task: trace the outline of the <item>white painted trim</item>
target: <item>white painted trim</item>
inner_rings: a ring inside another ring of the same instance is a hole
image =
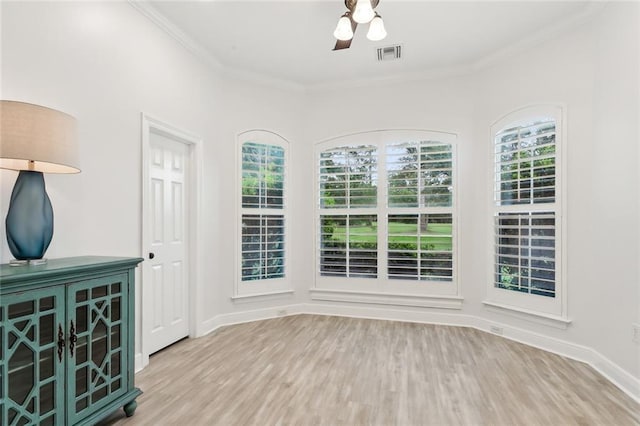
[[[488,185],[490,192],[488,199],[489,213],[487,217],[487,227],[491,232],[491,238],[487,239],[486,264],[486,299],[485,303],[501,307],[519,307],[521,312],[538,313],[540,317],[556,317],[568,322],[567,245],[567,204],[565,200],[567,191],[565,175],[567,168],[567,106],[563,103],[550,101],[523,105],[504,114],[490,124],[488,131],[488,163],[492,166],[487,168]],[[519,292],[495,287],[494,282],[495,248],[494,233],[494,218],[497,213],[505,211],[514,212],[541,211],[544,210],[554,211],[556,219],[555,259],[556,269],[556,292],[554,298]],[[538,117],[554,117],[556,124],[556,198],[554,203],[542,204],[527,204],[511,206],[498,206],[494,199],[496,187],[495,135],[507,126],[514,126],[528,123]]]
[[[210,53],[204,46],[192,38],[176,25],[168,19],[146,0],[128,0],[129,4],[140,13],[175,40],[185,49],[214,70],[226,78],[262,85],[269,87],[301,93],[305,91],[305,86],[301,84],[291,81],[245,70],[238,69],[222,65],[215,56]]]
[[[339,91],[348,89],[390,86],[401,84],[406,84],[412,82],[416,83],[433,80],[458,77],[471,74],[474,70],[468,65],[463,65],[458,66],[433,68],[425,70],[399,73],[387,76],[362,78],[364,77],[342,79],[330,82],[310,84],[306,87],[307,93],[315,93]]]
[[[222,71],[222,74],[225,78],[236,81],[265,86],[269,88],[272,88],[284,90],[296,93],[305,93],[305,86],[299,83],[249,71],[225,66]]]
[[[606,2],[591,1],[584,10],[569,17],[559,21],[531,34],[525,38],[500,48],[493,52],[468,65],[469,71],[482,70],[491,67],[503,60],[514,56],[521,52],[525,52],[543,43],[557,38],[566,32],[573,29],[599,15],[606,6]]]
[[[567,329],[570,324],[571,324],[572,320],[560,316],[542,313],[534,311],[523,309],[519,307],[512,306],[485,300],[482,302],[486,308],[494,312],[509,315],[517,318],[536,323],[562,329]]]
[[[267,308],[249,311],[245,311],[223,314],[218,315],[208,320],[203,323],[202,332],[197,338],[211,333],[222,327],[232,325],[279,317],[296,315],[305,313],[300,310],[305,306],[297,303],[292,305],[287,305]],[[281,313],[286,310],[286,315]]]
[[[635,377],[598,352],[590,348],[562,340],[553,338],[505,324],[470,315],[419,310],[405,310],[347,305],[324,305],[311,303],[304,305],[299,309],[302,313],[397,321],[454,326],[471,327],[486,332],[491,332],[491,327],[496,326],[503,329],[502,337],[588,364],[628,395],[640,404],[640,378]]]
[[[200,322],[198,305],[199,273],[198,275],[199,256],[203,252],[201,248],[202,242],[198,236],[201,222],[202,166],[202,139],[199,137],[143,112],[141,118],[142,171],[141,246],[141,257],[146,258],[150,250],[148,246],[149,234],[149,225],[146,219],[149,196],[148,185],[149,177],[150,133],[154,131],[165,134],[175,140],[187,145],[189,152],[189,168],[188,172],[189,190],[188,205],[189,219],[188,249],[189,266],[188,270],[189,278],[188,300],[189,318],[189,337],[195,337],[197,332],[197,326]],[[140,315],[141,323],[141,368],[148,365],[150,352],[148,343],[152,328],[151,319],[149,315],[153,298],[148,287],[145,283],[145,269],[144,264],[141,270],[141,311]]]
[[[360,131],[331,137],[314,143],[314,228],[315,278],[313,290],[329,292],[344,291],[362,294],[385,294],[387,298],[399,296],[393,304],[407,306],[440,307],[452,309],[461,309],[455,306],[436,306],[419,302],[403,301],[403,297],[413,293],[419,298],[429,298],[448,297],[453,299],[461,297],[461,287],[459,283],[459,258],[460,250],[458,238],[459,214],[458,209],[459,189],[457,165],[458,161],[458,133],[442,130],[389,128]],[[453,226],[452,237],[453,248],[452,255],[453,268],[451,281],[445,282],[389,279],[387,272],[387,259],[386,241],[388,236],[386,220],[380,220],[390,214],[417,214],[426,212],[451,213]],[[418,141],[421,140],[434,140],[452,145],[452,177],[455,190],[451,207],[388,208],[386,200],[387,192],[386,150],[388,145],[406,141]],[[379,216],[378,227],[377,278],[337,277],[327,277],[320,274],[319,232],[321,215],[355,215],[358,214],[370,214]],[[320,182],[318,170],[320,156],[323,151],[336,147],[362,145],[375,147],[377,151],[378,177],[378,205],[374,208],[321,208],[318,197],[320,192]],[[348,296],[341,294],[339,299],[334,296],[328,298],[327,294],[318,294],[324,297],[318,300],[346,301],[364,303],[380,303],[372,301],[362,301],[362,297]],[[395,292],[386,290],[391,286]],[[393,286],[388,285],[393,281]]]
[[[283,290],[281,291],[277,291],[261,293],[256,293],[244,295],[231,296],[231,301],[238,302],[246,301],[249,299],[262,298],[269,299],[274,297],[289,296],[295,294],[294,290]]]
[[[235,167],[234,171],[235,181],[235,209],[236,231],[235,245],[234,292],[231,299],[235,300],[244,297],[258,297],[266,294],[293,291],[290,274],[291,265],[291,251],[290,196],[291,156],[291,141],[275,131],[264,129],[251,129],[237,133],[235,140]],[[282,278],[242,281],[242,217],[246,214],[254,215],[267,214],[282,215],[284,219],[285,274]],[[242,170],[242,145],[248,142],[252,142],[280,147],[284,150],[284,154],[283,209],[246,208],[242,206],[242,187],[243,183]]]
[[[142,353],[140,352],[138,353],[136,353],[134,359],[134,370],[136,374],[144,368],[142,358]]]
[[[312,300],[346,302],[399,306],[425,307],[447,309],[462,309],[463,298],[456,296],[438,296],[414,294],[394,294],[375,292],[346,291],[340,290],[312,289],[310,292]]]
[[[165,32],[180,44],[184,48],[191,53],[197,58],[217,71],[222,71],[222,66],[218,60],[213,56],[200,44],[194,40],[162,14],[148,2],[144,0],[128,0],[129,5],[135,9],[148,19],[159,28]]]
[[[396,309],[384,307],[358,306],[347,304],[336,305],[313,303],[284,305],[250,311],[222,314],[205,321],[199,329],[198,338],[211,333],[224,326],[274,318],[302,314],[323,315],[430,324],[475,328],[481,331],[491,333],[492,326],[502,328],[503,332],[502,337],[588,364],[628,395],[640,404],[640,378],[635,377],[601,354],[590,348],[501,323],[470,315],[422,309]],[[282,315],[283,310],[286,314]]]
[[[160,13],[147,0],[128,0],[130,5],[173,38],[188,51],[227,78],[235,79],[301,93],[306,92],[316,92],[342,90],[348,88],[400,84],[410,81],[424,81],[442,78],[447,78],[464,75],[493,66],[496,62],[555,38],[568,31],[588,21],[599,14],[606,7],[606,2],[592,2],[581,12],[569,18],[542,29],[526,38],[499,49],[473,62],[464,63],[457,66],[432,68],[425,70],[372,78],[344,79],[325,83],[305,84],[250,71],[233,68],[223,65],[199,43],[195,41]]]

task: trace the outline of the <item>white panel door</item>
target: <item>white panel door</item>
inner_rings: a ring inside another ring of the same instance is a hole
[[[188,146],[178,141],[152,131],[149,135],[150,146],[149,165],[149,191],[147,211],[149,224],[148,245],[150,252],[147,259],[148,280],[145,280],[144,286],[150,286],[149,293],[153,294],[153,306],[147,319],[152,324],[150,338],[149,353],[153,353],[189,335],[188,322],[188,245],[185,239],[188,234],[188,215],[185,210],[187,205],[188,161]]]

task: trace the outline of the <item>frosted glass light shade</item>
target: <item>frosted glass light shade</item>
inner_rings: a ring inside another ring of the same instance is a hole
[[[367,38],[372,41],[378,41],[384,39],[387,35],[382,18],[376,13],[375,16],[371,22],[369,28],[367,35]]]
[[[72,116],[53,109],[27,103],[2,100],[0,104],[0,168],[16,170],[28,170],[49,173],[76,173],[80,172],[77,151],[76,120]]]
[[[336,39],[341,40],[348,40],[352,39],[354,34],[353,32],[350,18],[345,14],[339,20],[336,28],[333,34]]]
[[[353,18],[356,23],[362,24],[370,22],[374,17],[375,13],[372,7],[370,0],[357,0],[357,2],[353,14]]]

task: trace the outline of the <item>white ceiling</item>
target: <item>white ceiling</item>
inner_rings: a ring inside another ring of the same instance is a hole
[[[559,31],[566,26],[593,13],[595,3],[588,1],[417,1],[381,0],[376,10],[382,15],[389,36],[384,41],[372,42],[365,38],[367,26],[359,26],[350,49],[332,52],[335,41],[332,35],[338,19],[346,9],[343,0],[299,1],[184,1],[148,1],[144,7],[161,15],[169,21],[165,26],[174,26],[172,33],[183,33],[191,46],[218,62],[223,68],[287,82],[304,87],[330,85],[341,81],[386,79],[401,76],[439,74],[458,71],[484,63],[503,52],[515,49]],[[376,48],[402,43],[404,57],[399,61],[377,62]]]

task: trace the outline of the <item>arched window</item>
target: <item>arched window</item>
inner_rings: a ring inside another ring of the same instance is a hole
[[[563,317],[567,314],[563,301],[565,297],[562,284],[561,228],[562,208],[561,162],[562,134],[562,109],[554,106],[537,106],[522,109],[508,115],[494,124],[491,129],[493,158],[492,162],[493,178],[493,265],[489,289],[489,301],[511,307],[548,315]]]
[[[256,130],[238,134],[238,144],[240,164],[240,231],[239,270],[235,296],[259,295],[288,290],[287,273],[287,232],[286,173],[288,149],[288,142],[279,135],[268,131]]]
[[[360,133],[330,140],[317,145],[318,189],[317,207],[318,211],[318,265],[315,289],[311,295],[324,300],[345,300],[345,292],[350,292],[349,301],[373,301],[372,296],[377,303],[410,304],[425,306],[436,306],[427,300],[429,296],[452,296],[451,301],[445,297],[438,301],[459,307],[455,269],[456,235],[455,198],[455,135],[446,132],[386,130]],[[421,296],[422,302],[416,302],[415,297],[399,300],[388,295]],[[372,294],[385,294],[379,300]]]

